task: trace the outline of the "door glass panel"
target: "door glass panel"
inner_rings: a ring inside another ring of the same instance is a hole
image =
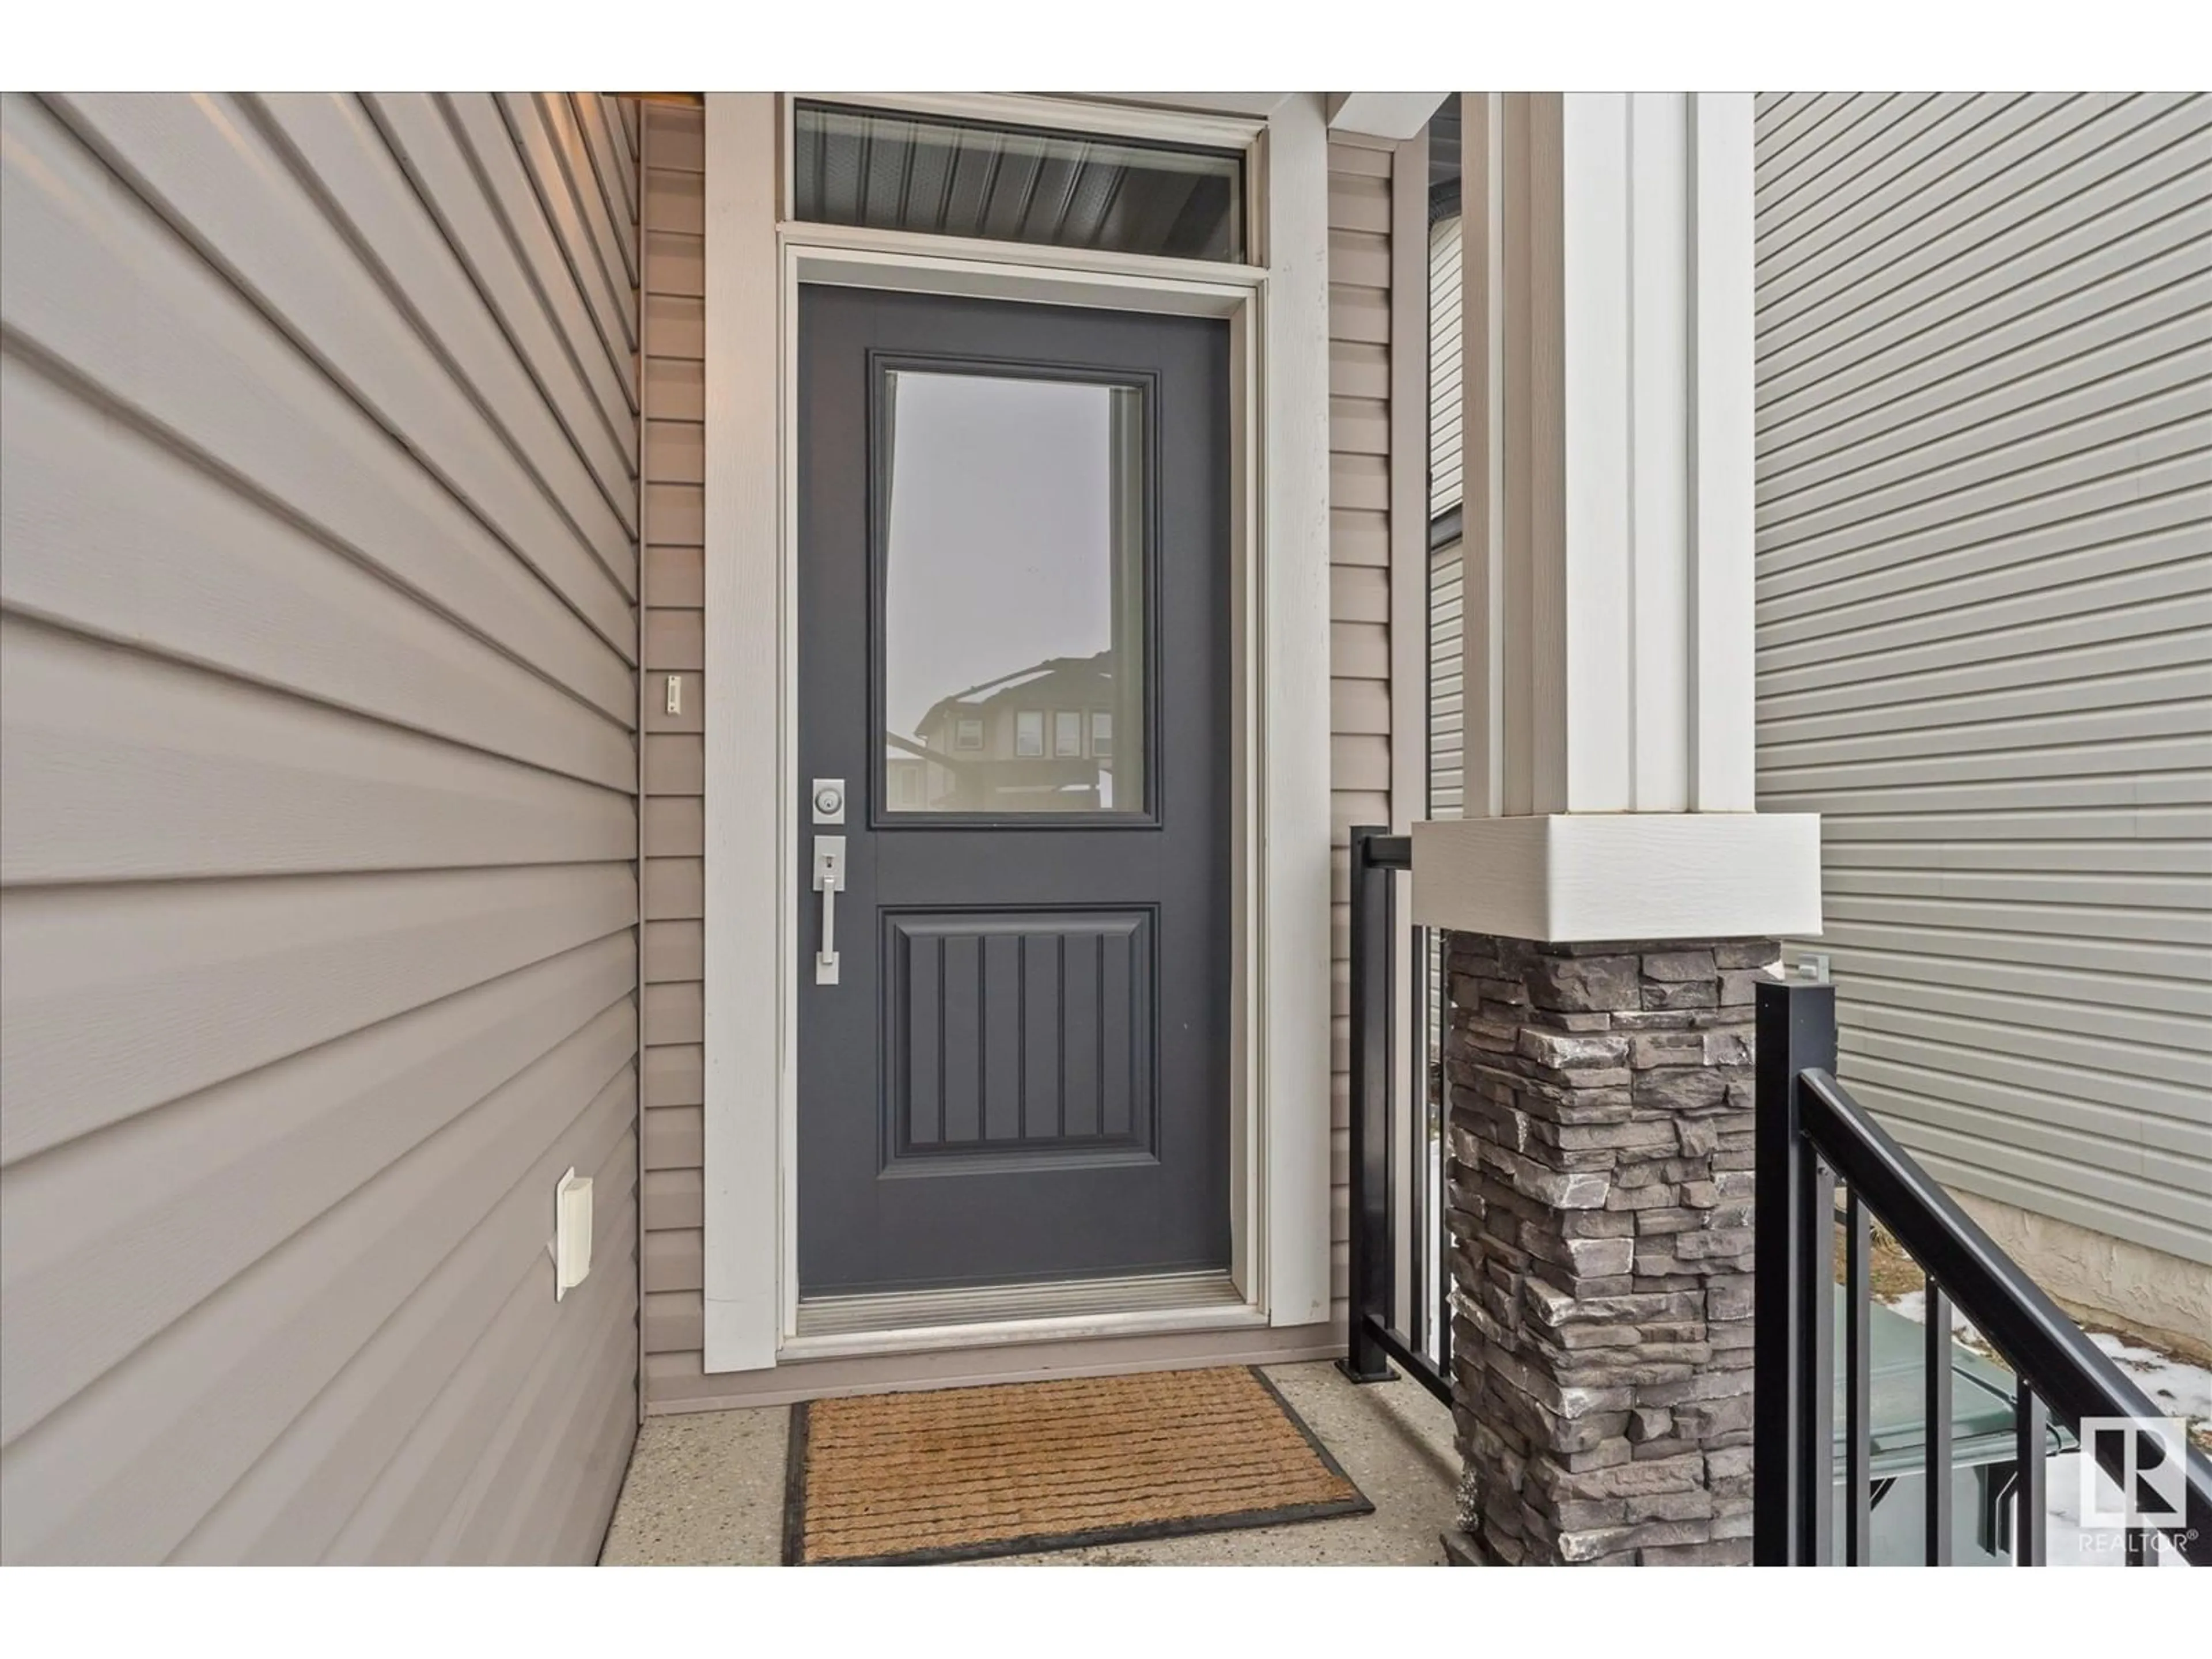
[[[886,757],[882,800],[891,815],[1146,814],[1146,410],[1140,386],[888,368],[878,382],[878,501],[882,615],[877,633]]]
[[[1174,147],[1086,134],[1000,125],[803,101],[793,112],[794,216],[801,220],[939,234],[1231,262],[1243,259],[1243,161],[1237,152]]]

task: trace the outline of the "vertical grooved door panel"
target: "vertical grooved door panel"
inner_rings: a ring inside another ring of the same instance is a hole
[[[1152,915],[1146,909],[1085,912],[892,913],[885,917],[887,1054],[884,1114],[886,1163],[953,1154],[1071,1156],[1150,1151],[1154,1142],[1154,1063],[1149,1037],[1155,973]]]

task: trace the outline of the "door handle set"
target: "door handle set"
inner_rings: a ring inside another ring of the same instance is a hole
[[[835,943],[836,895],[846,890],[846,836],[816,835],[813,843],[811,890],[822,895],[821,938],[815,964],[815,982],[818,985],[836,985],[839,981],[839,955]],[[842,825],[845,822],[846,796],[843,779],[816,778],[809,793],[814,825]]]
[[[839,981],[839,957],[836,945],[836,896],[846,888],[846,838],[842,836],[817,836],[813,841],[812,890],[822,895],[821,938],[815,964],[815,982],[818,985],[836,985]]]

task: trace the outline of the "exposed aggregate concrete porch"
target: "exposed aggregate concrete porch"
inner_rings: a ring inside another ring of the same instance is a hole
[[[1376,1507],[1371,1515],[1001,1559],[972,1565],[1445,1565],[1442,1535],[1455,1527],[1458,1464],[1449,1412],[1408,1380],[1365,1386],[1351,1383],[1328,1361],[1266,1366],[1266,1373]],[[770,1565],[780,1562],[789,1407],[777,1407],[653,1418],[641,1429],[600,1560],[604,1565]]]

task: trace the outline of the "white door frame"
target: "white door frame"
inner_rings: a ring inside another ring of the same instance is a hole
[[[709,94],[706,122],[706,705],[704,1370],[713,1372],[771,1367],[796,1334],[796,984],[800,957],[796,709],[796,331],[799,284],[819,283],[1224,318],[1231,326],[1232,398],[1232,1276],[1246,1298],[1242,1319],[1298,1327],[1329,1316],[1329,818],[1327,139],[1319,94],[1291,94],[1263,119],[1091,106],[1073,100],[978,97],[957,101],[968,115],[1219,143],[1231,130],[1245,135],[1256,264],[1229,265],[785,222],[787,100]],[[1084,1334],[1129,1334],[1154,1328],[1145,1314],[1092,1320]],[[1071,1334],[1048,1320],[994,1331],[998,1339]]]

